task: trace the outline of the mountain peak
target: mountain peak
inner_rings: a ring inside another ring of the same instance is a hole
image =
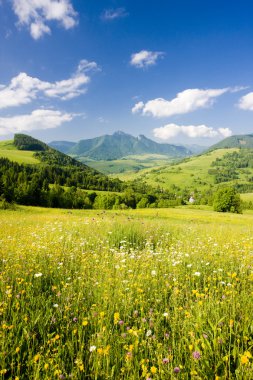
[[[117,131],[110,135],[106,135],[86,140],[82,140],[68,150],[69,154],[76,156],[88,157],[94,160],[108,160],[119,159],[126,156],[132,155],[155,154],[161,154],[173,157],[185,157],[192,153],[184,147],[167,144],[160,144],[153,141],[142,135],[135,137],[122,131]]]
[[[114,132],[113,135],[114,136],[128,136],[128,134],[124,132],[119,130],[119,131]]]

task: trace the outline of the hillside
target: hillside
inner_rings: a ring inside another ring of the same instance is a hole
[[[216,187],[223,184],[235,186],[240,192],[249,192],[253,191],[253,149],[245,149],[232,148],[228,149],[217,149],[198,156],[187,158],[178,163],[140,171],[139,173],[123,174],[116,175],[123,180],[141,180],[152,186],[158,186],[164,189],[177,191],[186,188],[192,191],[196,191],[206,190],[211,187]]]
[[[14,140],[4,141],[0,143],[0,176],[10,176],[10,183],[15,184],[15,181],[29,183],[35,176],[40,187],[45,179],[49,185],[55,183],[63,186],[73,186],[85,189],[108,190],[118,191],[121,187],[120,181],[111,179],[94,169],[50,147],[46,144],[25,134],[15,134]]]
[[[126,156],[133,155],[155,154],[164,155],[172,157],[184,157],[193,154],[190,150],[182,146],[178,146],[169,144],[159,144],[149,139],[142,135],[135,137],[120,131],[118,131],[111,135],[106,135],[98,137],[92,139],[82,140],[75,144],[70,142],[58,142],[56,141],[49,144],[51,147],[56,148],[80,159],[84,157],[95,160],[115,160]],[[70,149],[66,149],[69,145]]]
[[[216,150],[214,149],[235,148],[253,148],[253,134],[250,134],[246,135],[234,135],[226,138],[216,144],[212,145],[208,150],[209,151]]]

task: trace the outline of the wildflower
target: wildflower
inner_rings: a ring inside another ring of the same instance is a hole
[[[155,374],[157,372],[157,368],[154,366],[152,366],[150,370],[152,374]]]
[[[73,319],[73,323],[74,321],[76,323],[78,320],[77,316],[76,318],[75,316]]]
[[[166,312],[164,313],[163,314],[164,317],[168,317],[169,314]]]
[[[117,324],[119,322],[120,318],[119,312],[115,312],[114,315],[114,324]]]
[[[175,372],[173,373],[179,373],[180,372],[180,368],[179,367],[175,367],[173,371]]]
[[[195,272],[194,275],[196,276],[200,276],[202,274],[199,272]]]
[[[157,273],[156,270],[152,270],[151,273],[152,276],[156,276]]]
[[[194,351],[192,354],[193,358],[197,360],[199,360],[201,356],[200,352],[198,351]]]
[[[39,273],[34,274],[34,277],[37,278],[41,277],[43,274],[39,272]]]
[[[91,345],[93,346],[90,346],[89,350],[90,352],[94,352],[96,350],[96,346],[95,345]]]
[[[247,364],[248,364],[249,360],[249,359],[246,355],[242,355],[241,358],[241,364],[244,364],[242,365]]]
[[[54,308],[58,308],[60,306],[56,303],[54,304],[53,305]]]
[[[40,358],[40,354],[36,354],[34,357],[34,362],[36,363]]]
[[[122,321],[121,319],[118,323],[119,325],[123,325],[124,323],[123,319]]]
[[[152,330],[148,330],[146,333],[147,338],[148,337],[152,335]]]
[[[169,363],[169,359],[167,358],[163,358],[162,362],[164,363],[162,364],[168,364]]]

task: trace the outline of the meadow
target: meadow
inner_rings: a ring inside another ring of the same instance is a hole
[[[32,151],[23,151],[17,150],[17,149],[13,143],[13,140],[7,140],[5,141],[0,141],[0,157],[8,158],[9,160],[20,163],[21,164],[39,164],[40,162],[39,160],[34,157],[33,156],[34,152]]]
[[[207,208],[141,209],[137,210],[111,211],[80,210],[74,211],[25,207],[18,206],[16,210],[0,210],[0,295],[0,316],[1,320],[0,339],[0,379],[32,380],[66,379],[129,380],[212,379],[216,380],[235,379],[249,380],[253,378],[253,324],[252,320],[253,294],[252,279],[253,233],[253,213],[249,211],[241,215],[215,213]]]

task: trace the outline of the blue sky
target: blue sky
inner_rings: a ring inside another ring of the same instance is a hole
[[[159,0],[155,1],[51,0],[0,0],[0,139],[11,138],[15,132],[27,133],[48,142],[54,140],[66,140],[75,141],[121,130],[136,136],[142,134],[160,142],[209,145],[232,134],[253,133],[253,2],[247,1]]]

